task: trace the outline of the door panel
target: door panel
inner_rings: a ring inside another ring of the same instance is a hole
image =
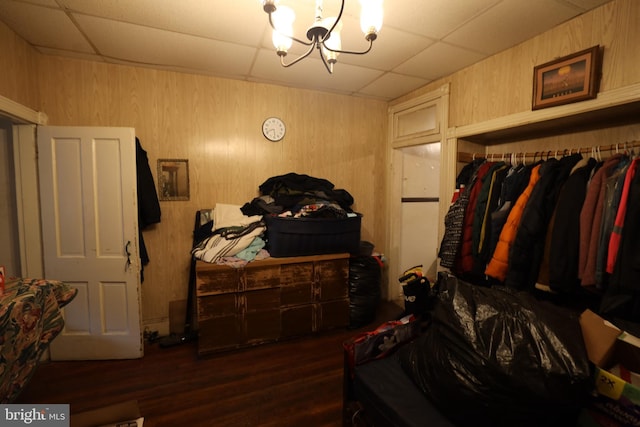
[[[142,343],[140,321],[138,240],[135,150],[135,136],[132,128],[38,127],[38,155],[42,209],[43,245],[45,277],[64,281],[78,288],[79,294],[64,310],[66,323],[64,331],[53,342],[51,348],[51,360],[121,359],[142,357]]]
[[[46,216],[52,215],[51,219],[54,221],[56,251],[54,256],[65,260],[80,259],[86,257],[84,232],[86,227],[84,223],[82,186],[82,163],[80,147],[81,140],[60,139],[52,141],[51,175],[51,183],[53,194],[53,210],[48,210],[43,204],[43,211]],[[48,269],[47,274],[60,274],[59,272]],[[38,147],[40,156],[44,154],[42,147]],[[48,253],[47,246],[44,253]]]

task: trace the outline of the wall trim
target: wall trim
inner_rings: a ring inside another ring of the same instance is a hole
[[[48,120],[47,114],[29,108],[10,99],[0,95],[0,115],[9,117],[9,118],[13,119],[14,123],[29,124],[46,125]]]

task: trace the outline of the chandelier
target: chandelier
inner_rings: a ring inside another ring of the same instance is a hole
[[[302,40],[293,36],[293,23],[295,19],[295,14],[293,10],[285,5],[277,6],[278,0],[263,0],[263,9],[269,16],[269,22],[273,30],[272,40],[283,67],[289,67],[299,62],[310,55],[314,50],[318,50],[323,63],[329,73],[333,73],[333,67],[337,60],[339,54],[364,55],[370,51],[382,24],[383,13],[382,8],[383,0],[360,0],[361,8],[360,21],[365,40],[369,42],[368,48],[362,51],[354,51],[342,50],[340,32],[342,28],[341,20],[346,0],[341,0],[340,12],[334,17],[323,17],[323,0],[315,0],[315,18],[313,23],[308,29],[306,34],[307,40]],[[307,51],[301,56],[289,63],[285,63],[285,58],[294,41],[308,47]]]

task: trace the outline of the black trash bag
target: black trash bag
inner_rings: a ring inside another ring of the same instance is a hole
[[[380,262],[376,257],[370,256],[357,256],[350,258],[349,269],[349,328],[353,329],[368,325],[374,321],[376,317],[376,312],[380,302],[381,296],[381,284],[382,272]]]
[[[440,273],[435,287],[438,293],[429,328],[421,337],[400,350],[400,358],[403,369],[434,404],[453,422],[462,426],[527,426],[574,426],[579,412],[584,405],[591,389],[592,377],[577,314],[543,301],[537,301],[531,294],[500,288],[489,288],[470,285],[447,273]]]

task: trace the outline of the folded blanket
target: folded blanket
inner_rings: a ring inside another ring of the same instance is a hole
[[[228,227],[224,229],[217,229],[215,234],[205,239],[194,248],[192,252],[195,258],[206,262],[213,263],[224,257],[234,256],[250,246],[255,238],[263,234],[266,228],[262,221],[257,221],[243,227]]]

